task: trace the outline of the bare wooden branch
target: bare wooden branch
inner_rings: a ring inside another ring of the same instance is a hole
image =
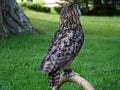
[[[52,90],[59,90],[59,89],[64,83],[69,82],[73,82],[77,84],[85,90],[95,90],[93,86],[86,80],[79,75],[78,73],[72,72],[71,73],[67,75],[61,74],[60,78],[59,85],[52,88]]]
[[[116,79],[111,82],[102,88],[98,90],[104,90],[116,83],[116,82],[120,80],[120,77]]]

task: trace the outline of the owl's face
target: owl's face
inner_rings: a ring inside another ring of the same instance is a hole
[[[80,18],[80,13],[81,15],[80,10],[80,9],[78,5],[76,4],[71,4],[63,8],[62,9],[60,15],[60,19],[65,22],[65,21],[69,20],[70,21],[76,22],[77,21],[75,20]]]

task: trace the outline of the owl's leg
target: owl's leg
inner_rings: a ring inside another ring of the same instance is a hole
[[[53,87],[58,85],[59,83],[60,74],[59,70],[52,73],[49,73],[48,76],[48,82],[49,86]]]
[[[63,67],[64,73],[64,75],[66,75],[72,72],[72,68],[71,70],[70,65],[72,63],[73,59],[72,59],[66,63]]]
[[[70,68],[64,70],[64,75],[70,74],[72,71],[72,69]]]

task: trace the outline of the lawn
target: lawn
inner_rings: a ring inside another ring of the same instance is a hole
[[[37,12],[26,10],[25,12],[26,14],[30,19],[34,27],[35,27],[43,32],[42,34],[24,34],[17,36],[9,36],[8,38],[4,39],[0,39],[0,90],[52,90],[48,87],[47,80],[47,76],[43,72],[39,72],[36,70],[43,57],[47,50],[50,41],[53,35],[56,31],[58,26],[59,16],[59,15],[52,13],[53,14],[48,14]],[[120,78],[120,21],[120,17],[104,17],[86,16],[82,16],[81,19],[81,23],[82,23],[85,34],[85,40],[84,45],[77,57],[76,57],[74,62],[72,64],[72,69],[77,72],[81,74],[80,75],[86,79],[98,90],[103,87],[117,79]],[[72,83],[67,83],[61,87],[61,90],[82,90],[76,85]],[[119,90],[120,88],[120,79],[119,80],[115,82],[110,86],[103,90]]]

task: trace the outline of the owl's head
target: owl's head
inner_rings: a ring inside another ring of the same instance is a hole
[[[63,27],[63,25],[67,27],[71,27],[72,25],[76,26],[74,25],[80,25],[80,19],[79,21],[81,13],[80,10],[79,6],[77,4],[73,3],[73,4],[68,5],[62,8],[60,14],[60,25],[62,25]]]
[[[77,4],[73,3],[74,4],[67,5],[66,7],[62,8],[60,15],[63,17],[67,16],[65,17],[70,18],[74,16],[76,17],[80,17],[80,13],[81,14],[79,6]]]

